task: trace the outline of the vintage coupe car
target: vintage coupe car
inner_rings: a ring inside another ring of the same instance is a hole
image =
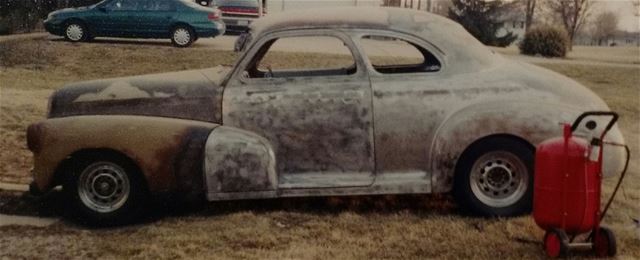
[[[214,8],[206,8],[188,0],[105,0],[99,3],[87,7],[63,9],[50,13],[44,23],[45,29],[52,34],[63,36],[69,41],[76,42],[91,40],[95,37],[159,38],[170,38],[174,46],[186,48],[199,38],[212,37],[224,34],[226,25],[220,20],[221,12]]]
[[[210,201],[308,196],[441,193],[451,191],[462,209],[484,216],[511,216],[529,212],[532,202],[533,160],[535,145],[546,139],[562,135],[558,122],[569,122],[585,110],[610,110],[602,99],[573,80],[539,67],[506,59],[482,45],[457,24],[445,18],[421,12],[390,8],[357,9],[343,8],[272,15],[254,23],[239,44],[241,51],[235,66],[75,83],[58,90],[50,98],[48,118],[28,127],[28,146],[34,155],[32,193],[43,193],[60,184],[76,214],[93,223],[107,223],[128,220],[142,214],[146,199],[170,193],[188,199],[205,198]],[[278,70],[263,62],[278,41],[296,37],[330,38],[347,50],[349,61],[345,67],[326,69],[309,68]],[[422,56],[420,62],[389,64],[368,52],[367,44],[377,39],[376,47],[404,42]],[[614,172],[621,168],[621,151],[605,151],[606,172]],[[610,135],[613,141],[624,143],[620,130],[615,126]]]

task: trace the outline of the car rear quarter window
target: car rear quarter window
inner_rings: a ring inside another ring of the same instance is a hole
[[[360,38],[360,43],[373,68],[378,72],[384,74],[412,73],[438,72],[441,68],[441,63],[433,54],[418,44],[400,38],[385,36],[367,35]]]

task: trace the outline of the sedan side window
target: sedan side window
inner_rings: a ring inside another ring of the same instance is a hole
[[[133,11],[137,10],[139,1],[135,0],[117,0],[110,2],[106,7],[107,10],[116,11]]]
[[[408,73],[412,73],[435,72],[441,70],[441,64],[433,54],[421,46],[417,44],[401,39],[387,36],[373,36],[372,35],[362,37],[360,42],[369,60],[376,71],[383,74]]]
[[[272,78],[323,76],[350,75],[353,74],[358,70],[352,54],[348,46],[340,38],[329,36],[300,36],[298,37],[284,37],[272,40],[263,45],[247,68],[245,74],[250,78]]]

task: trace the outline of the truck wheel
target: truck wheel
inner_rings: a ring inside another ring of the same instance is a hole
[[[63,191],[70,204],[71,209],[70,213],[79,221],[90,225],[103,226],[126,223],[136,220],[143,212],[142,208],[146,199],[146,191],[140,174],[136,166],[127,159],[119,156],[93,156],[88,158],[81,158],[72,174],[63,185]]]
[[[602,258],[607,257],[611,257],[615,256],[617,252],[617,248],[616,241],[614,234],[611,230],[605,227],[600,227],[599,231],[597,236],[592,236],[593,242],[592,240],[593,248],[597,257]]]
[[[71,21],[67,23],[66,24],[64,34],[65,39],[72,42],[79,42],[84,41],[89,38],[88,37],[88,31],[85,25],[80,22],[76,21]]]
[[[563,258],[567,256],[569,252],[569,244],[568,246],[569,240],[567,234],[562,230],[554,228],[554,229],[549,230],[545,233],[544,240],[544,248],[547,255],[551,258]]]
[[[196,39],[196,35],[195,34],[191,28],[187,26],[177,26],[172,30],[171,35],[171,39],[172,43],[174,46],[182,48],[190,46],[195,40]]]
[[[477,142],[467,149],[461,157],[458,162],[454,179],[454,197],[461,209],[475,215],[491,217],[507,217],[520,215],[531,212],[533,191],[533,168],[534,152],[526,143],[509,137],[494,137]]]

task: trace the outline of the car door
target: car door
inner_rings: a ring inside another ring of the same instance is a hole
[[[433,136],[451,108],[456,107],[456,102],[452,102],[450,90],[456,83],[449,80],[442,66],[443,55],[436,48],[421,40],[406,34],[387,31],[374,31],[362,30],[354,39],[360,47],[368,67],[373,93],[374,120],[376,128],[375,136],[376,148],[376,175],[390,175],[398,177],[398,174],[430,184],[429,151]]]
[[[97,14],[96,21],[96,29],[100,35],[109,36],[114,36],[118,37],[122,36],[129,37],[135,36],[139,26],[137,11],[140,1],[136,0],[113,0],[98,8],[102,11]]]
[[[170,29],[176,10],[175,0],[144,0],[138,7],[139,12],[136,15],[138,19],[139,32],[142,36],[149,37],[168,37]]]
[[[223,125],[249,130],[267,138],[275,149],[279,188],[318,188],[364,186],[371,185],[374,180],[374,165],[373,120],[370,83],[362,61],[352,41],[342,32],[331,30],[307,30],[275,33],[263,37],[247,51],[230,78],[223,97]],[[305,68],[311,58],[326,64],[324,68]],[[282,50],[296,50],[296,54],[285,55]],[[327,50],[336,52],[332,54],[320,53]]]

